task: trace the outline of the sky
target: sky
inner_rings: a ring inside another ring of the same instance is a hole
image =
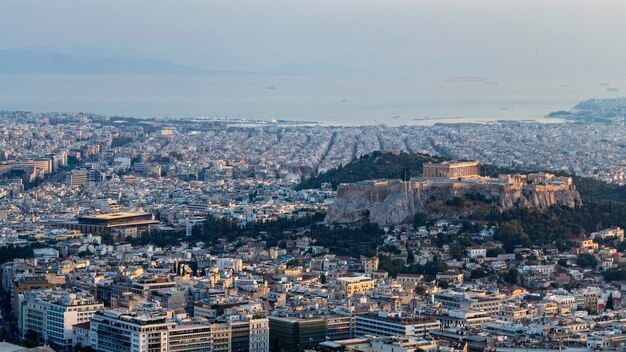
[[[90,56],[116,56],[164,59],[174,63],[207,69],[254,71],[270,70],[291,63],[331,63],[349,66],[377,74],[401,77],[406,76],[532,78],[605,79],[626,79],[626,19],[626,0],[495,0],[249,0],[183,1],[159,0],[59,0],[51,1],[29,0],[0,0],[0,49],[48,51]]]

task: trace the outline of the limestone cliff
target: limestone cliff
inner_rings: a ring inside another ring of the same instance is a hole
[[[437,200],[445,202],[457,197],[463,197],[469,194],[480,197],[501,211],[516,207],[534,208],[544,210],[554,205],[568,206],[573,208],[583,205],[580,196],[572,183],[560,179],[549,183],[530,184],[519,182],[508,182],[494,179],[481,178],[473,180],[454,181],[448,180],[414,180],[406,182],[395,180],[367,181],[351,184],[339,184],[336,201],[328,208],[325,223],[343,223],[367,220],[383,226],[397,225],[411,221],[414,214],[420,212],[429,213],[427,206],[430,202]]]

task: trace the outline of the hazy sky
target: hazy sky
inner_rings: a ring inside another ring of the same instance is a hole
[[[348,65],[387,75],[472,76],[540,78],[547,76],[563,78],[626,79],[626,0],[523,0],[519,1],[497,0],[408,0],[404,1],[330,0],[181,1],[147,0],[67,1],[0,0],[0,49],[26,48],[86,55],[161,58],[175,63],[210,69],[265,70],[293,62],[308,63],[324,62]]]

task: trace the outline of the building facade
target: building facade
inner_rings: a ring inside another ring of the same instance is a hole
[[[18,324],[22,338],[26,335],[28,331],[33,331],[47,342],[65,348],[71,347],[73,342],[73,325],[88,322],[98,310],[103,309],[103,305],[87,294],[81,294],[69,293],[64,290],[53,291],[49,290],[38,290],[21,294],[18,315]]]
[[[465,162],[446,162],[438,164],[426,163],[423,166],[423,176],[427,178],[435,178],[454,179],[480,176],[480,166],[478,161],[467,161]]]

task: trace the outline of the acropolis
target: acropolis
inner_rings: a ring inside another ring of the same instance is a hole
[[[401,224],[408,221],[418,212],[427,212],[426,204],[433,199],[445,201],[471,194],[480,195],[492,203],[500,212],[515,207],[526,207],[544,210],[554,205],[567,206],[572,208],[581,206],[582,202],[571,177],[562,177],[547,173],[513,174],[502,174],[495,178],[480,175],[480,163],[476,161],[457,162],[451,161],[439,164],[424,164],[422,176],[411,178],[408,182],[397,179],[371,180],[347,184],[340,184],[337,189],[337,200],[329,207],[325,221],[329,223],[342,223],[367,220],[386,226]]]

